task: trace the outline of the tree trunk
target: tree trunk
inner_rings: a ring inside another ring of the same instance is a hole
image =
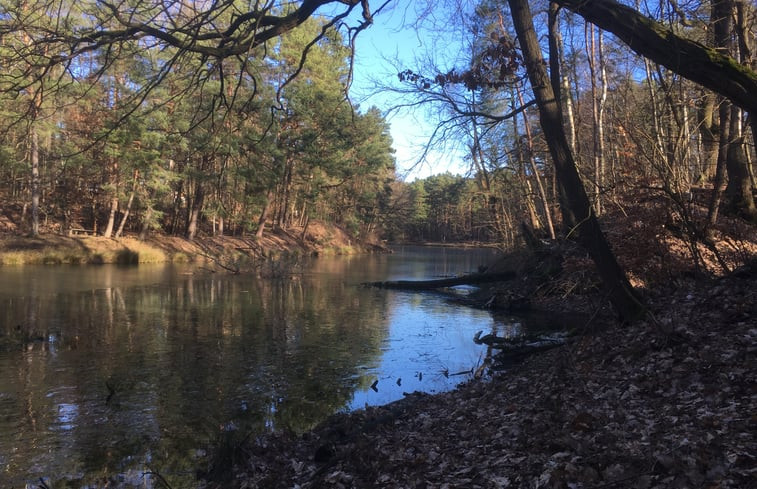
[[[569,215],[570,219],[578,223],[575,229],[580,243],[585,247],[597,266],[597,270],[606,288],[609,299],[622,320],[631,321],[641,317],[645,309],[618,263],[597,221],[575,165],[562,122],[561,110],[552,89],[536,34],[527,0],[508,0],[515,28],[523,53],[524,61],[539,109],[541,126],[557,171],[558,177],[566,194],[568,208],[563,211]]]
[[[148,206],[145,212],[144,219],[143,217],[142,227],[138,239],[142,240],[146,239],[150,226],[150,221],[152,217],[153,209]]]
[[[506,271],[499,273],[477,273],[455,277],[438,279],[410,281],[406,280],[394,281],[375,282],[365,283],[368,285],[381,288],[407,290],[430,290],[465,285],[476,285],[486,283],[504,282],[517,278],[517,274],[512,271]]]
[[[39,236],[39,218],[40,188],[39,153],[39,141],[38,134],[35,128],[32,128],[31,139],[30,157],[31,167],[31,194],[32,208],[31,212],[32,216],[32,227],[31,234],[35,237]]]
[[[576,152],[576,123],[573,111],[573,105],[569,82],[567,76],[562,76],[560,67],[564,62],[561,34],[559,24],[559,6],[552,0],[549,5],[548,18],[549,38],[550,66],[550,78],[553,90],[560,106],[564,108],[564,114],[569,131],[569,138],[571,150],[575,155]]]
[[[106,227],[103,232],[103,236],[109,238],[112,236],[113,230],[115,223],[115,219],[116,215],[119,205],[119,200],[117,196],[111,198],[109,215],[108,216],[108,220],[106,224]]]
[[[757,209],[755,205],[750,178],[747,165],[748,165],[746,154],[744,150],[744,142],[743,138],[739,137],[729,141],[727,150],[726,163],[728,178],[728,184],[725,191],[727,199],[727,207],[730,212],[754,224],[757,224]]]
[[[755,16],[755,9],[753,0],[735,0],[736,16],[736,25],[735,27],[742,64],[749,67],[753,70],[757,70],[757,54],[755,54],[755,45],[757,41],[753,33],[753,28],[750,32],[748,21],[750,15]],[[757,114],[751,111],[750,118],[754,147],[757,147]],[[754,186],[754,175],[751,171],[753,167],[749,166],[750,172],[750,177]],[[751,11],[750,9],[748,1],[752,3]]]
[[[562,55],[562,41],[559,26],[559,5],[555,2],[550,2],[548,13],[548,37],[550,72],[550,80],[552,91],[561,114],[563,105],[567,110],[567,122],[570,133],[570,150],[575,166],[578,156],[577,119],[574,115],[571,91],[567,76],[562,76],[561,64],[565,64]],[[567,195],[562,183],[555,170],[552,181],[552,188],[553,200],[559,203],[563,218],[562,226],[565,233],[569,235],[577,224],[567,202]],[[577,107],[576,114],[580,113]]]
[[[112,236],[115,225],[115,220],[119,205],[119,197],[118,199],[119,187],[118,163],[114,158],[110,166],[111,172],[110,180],[113,187],[112,191],[114,195],[111,197],[110,210],[108,220],[105,228],[103,232],[103,236],[109,238]]]
[[[548,233],[552,240],[556,239],[548,198],[535,159],[535,147],[533,138],[530,127],[530,121],[528,117],[528,110],[524,110],[522,113],[527,140],[528,157],[529,165],[532,171],[536,183],[544,214]],[[517,92],[520,104],[525,105],[520,88]]]
[[[728,184],[725,190],[727,201],[727,210],[752,222],[757,222],[757,212],[755,206],[747,164],[747,159],[743,149],[743,143],[740,110],[731,106],[730,115],[726,120],[721,118],[720,125],[729,124],[727,140],[721,140],[721,146],[726,145],[724,151]],[[733,0],[713,0],[711,10],[711,23],[713,27],[715,47],[723,49],[726,53],[733,50],[733,19],[736,8]],[[748,48],[746,44],[741,43],[741,49]]]
[[[258,227],[256,231],[255,238],[259,240],[263,236],[265,225],[266,224],[271,207],[272,196],[271,192],[268,192],[264,206],[262,211],[258,220]]]
[[[599,103],[597,81],[596,56],[596,44],[593,24],[586,22],[584,28],[584,36],[586,47],[589,71],[592,114],[592,156],[594,177],[593,186],[593,203],[594,211],[597,216],[601,215],[601,190],[600,173],[601,157],[599,147]]]
[[[281,184],[281,190],[278,196],[277,195],[279,208],[278,209],[275,221],[277,226],[284,228],[288,227],[290,201],[294,169],[294,158],[288,155],[286,158],[284,175]]]
[[[590,68],[592,72],[592,110],[594,127],[593,136],[594,185],[596,192],[594,203],[596,215],[600,216],[603,210],[602,203],[602,193],[604,185],[605,163],[605,153],[604,118],[607,96],[607,76],[604,52],[603,33],[599,30],[595,44],[593,29],[590,29],[591,41],[591,57]],[[594,60],[596,47],[598,70]]]
[[[698,125],[702,148],[702,155],[700,163],[700,174],[695,177],[698,184],[703,184],[709,181],[714,177],[717,163],[718,145],[716,134],[718,128],[714,121],[716,95],[708,91],[702,96],[702,102],[698,112]]]
[[[196,236],[198,230],[199,218],[203,208],[204,202],[204,190],[202,182],[198,181],[195,184],[195,192],[189,213],[185,236],[188,241],[193,241]]]
[[[725,188],[726,178],[726,165],[729,134],[729,124],[731,105],[725,100],[721,100],[719,111],[719,143],[715,175],[713,186],[713,191],[708,210],[707,223],[704,233],[707,238],[713,238],[713,228],[717,220],[723,193]]]
[[[120,238],[122,234],[125,227],[125,224],[130,214],[137,188],[138,184],[139,175],[139,171],[135,169],[134,173],[134,177],[132,189],[122,218],[115,234],[115,238]]]
[[[302,228],[302,232],[300,237],[300,241],[304,243],[306,238],[308,229],[310,222],[310,218],[309,214],[305,210],[304,213],[304,218],[305,216],[304,222]]]

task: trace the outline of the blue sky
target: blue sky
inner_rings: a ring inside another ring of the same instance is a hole
[[[400,69],[415,68],[420,64],[415,60],[423,59],[431,50],[437,61],[442,54],[454,56],[459,49],[458,35],[440,32],[443,28],[434,27],[440,22],[446,25],[445,19],[435,19],[430,15],[424,19],[426,28],[419,30],[412,25],[419,17],[418,10],[427,2],[421,1],[397,2],[394,10],[384,11],[375,16],[373,25],[357,36],[354,78],[351,95],[364,109],[374,105],[384,112],[399,102],[395,93],[375,93],[374,87],[376,79],[394,83],[397,79],[398,68],[394,64],[399,61]],[[409,180],[447,171],[460,174],[465,171],[460,158],[450,152],[431,151],[425,161],[408,171],[417,161],[433,128],[425,119],[423,110],[404,110],[390,114],[388,118],[395,147],[398,173]]]

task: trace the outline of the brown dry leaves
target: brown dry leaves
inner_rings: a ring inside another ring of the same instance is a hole
[[[755,366],[757,338],[757,265],[709,286],[681,283],[676,291],[651,296],[652,314],[647,321],[630,327],[615,326],[599,334],[580,338],[566,346],[535,357],[487,382],[471,383],[453,392],[432,396],[415,394],[395,404],[336,416],[314,431],[297,438],[281,434],[258,440],[235,476],[236,487],[361,488],[506,488],[740,488],[755,487],[757,464]]]

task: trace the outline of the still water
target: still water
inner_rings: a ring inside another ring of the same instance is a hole
[[[205,451],[227,433],[260,433],[272,429],[307,430],[334,412],[390,402],[412,391],[436,392],[449,389],[471,376],[464,373],[480,365],[486,350],[471,340],[477,331],[519,334],[524,327],[519,321],[492,317],[489,313],[456,306],[437,295],[360,287],[360,282],[439,277],[472,271],[492,258],[494,251],[406,247],[391,254],[312,259],[272,278],[228,275],[190,267],[159,265],[131,267],[0,267],[0,487],[36,487],[40,479],[68,487],[97,487],[109,481],[128,487],[157,487],[155,471],[176,487],[187,487],[197,468],[207,463]]]

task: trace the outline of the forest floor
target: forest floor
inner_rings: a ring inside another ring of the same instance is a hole
[[[716,245],[719,258],[707,246],[700,249],[699,267],[692,267],[691,249],[673,223],[661,223],[641,215],[637,220],[615,219],[604,224],[620,260],[649,307],[645,319],[626,326],[615,320],[587,256],[569,244],[537,257],[514,253],[493,266],[497,270],[517,268],[518,279],[488,290],[490,303],[503,307],[522,303],[524,295],[532,307],[589,313],[584,332],[560,347],[529,356],[525,360],[441,394],[408,393],[404,399],[388,405],[334,415],[307,434],[279,432],[252,438],[223,449],[203,475],[206,488],[611,488],[757,488],[757,240],[752,229],[732,220],[730,230],[721,229]]]

